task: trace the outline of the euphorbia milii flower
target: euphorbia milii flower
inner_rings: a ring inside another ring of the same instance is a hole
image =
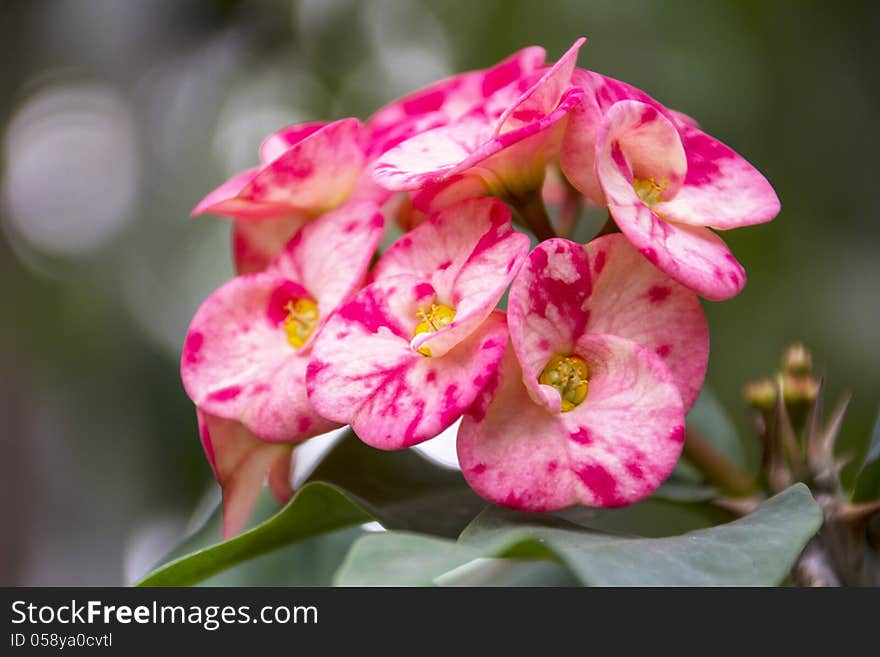
[[[584,40],[580,39],[553,66],[521,77],[517,83],[505,87],[453,122],[421,133],[401,143],[381,156],[374,165],[374,178],[381,186],[394,191],[421,190],[413,201],[418,210],[435,211],[467,197],[486,194],[516,200],[540,190],[547,162],[557,152],[567,114],[580,100],[583,90],[570,84],[578,51]]]
[[[377,264],[374,281],[338,310],[315,341],[307,378],[309,398],[319,413],[332,420],[349,423],[363,441],[380,449],[406,448],[435,436],[460,417],[495,371],[507,341],[504,312],[493,310],[528,253],[529,238],[512,230],[507,206],[494,199],[475,199],[458,204],[430,218],[394,243]]]
[[[619,234],[598,238],[585,247],[561,238],[539,244],[512,285],[507,307],[511,344],[497,373],[462,422],[458,436],[458,454],[463,473],[473,489],[494,503],[527,510],[553,510],[576,504],[603,507],[630,504],[653,492],[668,476],[680,455],[684,436],[684,415],[698,394],[705,372],[708,354],[708,330],[697,296],[647,263]]]
[[[222,490],[223,508],[222,537],[227,538],[233,536],[243,527],[259,496],[264,481],[268,482],[270,491],[280,504],[285,504],[293,494],[290,478],[294,454],[293,445],[266,442],[257,438],[238,421],[225,419],[205,413],[197,408],[197,415],[202,445],[216,479]]]
[[[746,282],[745,271],[713,229],[723,230],[769,221],[779,213],[780,203],[770,184],[757,170],[728,147],[699,130],[691,119],[677,112],[671,112],[645,94],[620,82],[580,71],[573,78],[588,89],[579,108],[572,113],[563,143],[561,162],[566,176],[583,194],[607,206],[617,225],[639,251],[661,270],[708,299],[721,300],[737,295]]]
[[[234,218],[233,251],[238,273],[247,273],[262,270],[287,241],[309,220],[337,206],[349,197],[355,188],[364,165],[363,139],[358,119],[344,119],[331,123],[309,123],[288,127],[268,137],[260,147],[260,165],[235,176],[205,197],[192,212],[193,216],[208,213]]]
[[[305,373],[314,337],[339,305],[350,297],[362,282],[383,230],[383,219],[374,203],[349,203],[317,219],[299,232],[270,264],[266,272],[240,276],[223,285],[202,304],[191,323],[182,354],[181,374],[186,391],[203,413],[240,422],[259,439],[271,442],[298,442],[338,426],[318,414],[306,398]]]

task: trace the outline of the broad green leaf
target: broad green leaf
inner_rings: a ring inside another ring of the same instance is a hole
[[[749,516],[730,523],[667,538],[636,538],[612,535],[582,528],[557,517],[513,512],[494,507],[486,510],[466,529],[457,543],[436,538],[391,532],[362,538],[356,542],[336,577],[337,583],[355,585],[379,584],[420,585],[430,583],[452,570],[486,557],[553,560],[567,567],[582,584],[596,586],[670,586],[777,585],[785,578],[804,546],[821,525],[821,511],[804,485],[797,484],[762,504]]]
[[[411,450],[384,452],[366,446],[350,433],[336,445],[313,472],[308,482],[283,509],[239,536],[220,543],[219,528],[219,510],[192,536],[173,552],[173,558],[141,581],[140,585],[192,585],[238,564],[271,551],[326,532],[376,519],[389,528],[435,533],[445,536],[456,536],[486,504],[468,486],[459,472],[433,464]],[[274,504],[265,493],[253,516],[263,517]]]
[[[708,503],[685,503],[656,497],[652,497],[632,505],[611,509],[576,507],[557,512],[558,516],[583,528],[638,537],[658,538],[679,535],[690,531],[712,527],[730,521],[733,517],[729,512]]]
[[[237,565],[201,582],[199,586],[248,586],[273,587],[332,586],[333,577],[354,541],[366,534],[361,527],[351,527],[312,537],[283,547]]]
[[[722,405],[709,387],[705,386],[687,416],[687,426],[695,430],[707,441],[721,453],[736,464],[745,468],[749,467],[748,459],[743,444],[733,423]]]
[[[288,544],[337,529],[374,520],[375,516],[348,493],[334,486],[317,482],[305,484],[278,514],[253,528],[233,538],[173,560],[154,571],[139,582],[137,586],[186,586],[195,584],[230,567]]]
[[[870,501],[880,498],[880,415],[878,415],[867,450],[866,454],[856,480],[853,497],[855,501],[860,502]]]

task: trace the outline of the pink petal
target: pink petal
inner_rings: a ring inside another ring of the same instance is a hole
[[[651,349],[660,356],[672,374],[681,395],[685,410],[690,409],[702,388],[709,358],[709,331],[703,310],[695,294],[665,275],[645,260],[629,243],[624,235],[612,234],[595,239],[585,246],[593,276],[593,291],[589,302],[590,318],[587,325],[587,332],[608,334],[626,338]]]
[[[711,300],[722,300],[736,295],[745,284],[745,272],[720,238],[707,229],[666,221],[641,201],[633,187],[633,179],[638,177],[669,181],[669,188],[662,194],[674,194],[682,179],[679,159],[683,156],[683,150],[675,147],[678,135],[671,123],[647,105],[633,101],[621,101],[610,109],[598,137],[596,171],[611,213],[621,230],[644,256],[662,271],[692,290]],[[645,107],[654,113],[647,130],[634,130]],[[669,159],[663,163],[664,152]]]
[[[574,504],[601,507],[628,505],[652,493],[670,473],[680,455],[684,432],[684,411],[671,375],[656,354],[628,340],[613,336],[589,335],[577,342],[577,353],[589,363],[591,371],[588,399],[568,413],[552,412],[532,401],[524,386],[515,360],[509,350],[496,380],[489,384],[462,422],[458,437],[458,454],[462,472],[475,491],[491,502],[518,509],[533,511],[555,510]]]
[[[309,223],[289,241],[267,268],[267,273],[275,274],[297,282],[310,292],[318,303],[320,317],[326,319],[335,310],[337,306],[353,294],[361,285],[384,230],[384,218],[376,204],[368,201],[349,201],[338,208],[325,214]]]
[[[559,60],[545,72],[541,76],[531,87],[526,90],[516,103],[505,110],[497,124],[496,135],[520,129],[550,114],[557,107],[570,84],[573,72],[575,68],[579,49],[585,42],[586,38],[579,38]]]
[[[538,383],[539,376],[549,360],[558,353],[571,353],[577,340],[584,334],[591,316],[590,303],[592,285],[589,259],[583,247],[567,240],[556,238],[541,243],[532,252],[512,285],[508,299],[509,327],[512,344],[524,371],[524,380],[529,393],[535,401],[546,406],[548,410],[556,412],[561,409],[561,399],[558,392],[551,387]]]
[[[223,490],[223,512],[222,535],[225,540],[239,533],[244,526],[257,500],[268,473],[283,471],[285,462],[289,466],[293,451],[290,447],[260,441],[238,422],[217,417],[196,408],[202,443],[217,480]]]
[[[415,313],[434,293],[430,285],[413,276],[400,275],[380,280],[364,289],[332,317],[314,344],[312,359],[308,371],[308,388],[310,401],[326,418],[349,423],[363,442],[382,449],[399,449],[430,439],[452,424],[471,404],[498,364],[506,339],[505,317],[501,311],[496,311],[466,339],[442,357],[424,357],[410,348],[410,338],[416,323]]]
[[[344,119],[330,124],[314,132],[291,147],[267,165],[240,191],[239,198],[253,202],[283,205],[293,209],[316,214],[329,210],[344,200],[354,187],[363,165],[364,158],[360,134],[361,127],[358,119]]]
[[[260,167],[238,175],[210,194],[193,211],[194,215],[208,212],[238,219],[264,219],[293,214],[316,215],[335,207],[347,197],[354,187],[363,168],[364,158],[360,122],[356,119],[343,119],[312,130],[314,124],[292,128],[289,132],[300,140],[283,150],[284,132],[270,138],[261,150],[263,157],[275,155],[274,159]]]
[[[504,203],[495,199],[483,198],[463,202],[435,215],[399,239],[383,256],[374,270],[375,281],[402,274],[413,275],[430,282],[437,295],[436,302],[454,308],[456,313],[454,322],[436,332],[420,334],[412,340],[412,349],[427,347],[434,357],[442,356],[477,328],[492,311],[526,258],[530,244],[527,236],[512,229],[509,210]]]
[[[588,198],[599,205],[605,206],[604,194],[596,177],[594,164],[597,132],[604,119],[604,115],[613,104],[623,100],[635,100],[650,105],[661,113],[669,113],[662,105],[640,90],[625,83],[593,72],[576,69],[572,75],[572,84],[583,89],[585,93],[580,104],[571,111],[560,152],[560,162],[563,173],[571,184]]]
[[[254,167],[234,176],[207,195],[191,212],[192,217],[204,214],[213,214],[232,217],[253,218],[276,217],[289,211],[287,207],[272,203],[257,203],[240,199],[239,195],[242,191],[261,171],[261,167]]]
[[[687,176],[682,187],[671,199],[656,206],[656,210],[669,220],[696,225],[707,226],[722,230],[771,221],[780,212],[780,202],[770,183],[751,165],[727,146],[707,135],[695,127],[681,126],[681,131],[688,162]]]
[[[543,66],[546,52],[541,47],[528,47],[516,53],[489,69],[464,73],[446,79],[407,95],[376,112],[367,122],[366,127],[370,144],[368,150],[371,155],[380,155],[397,144],[423,131],[440,126],[460,118],[480,103],[500,90]]]
[[[293,214],[274,218],[256,221],[252,220],[234,220],[232,234],[232,249],[237,274],[255,273],[265,270],[271,260],[281,251],[284,246],[309,220],[309,216],[304,214]]]
[[[265,165],[270,163],[301,141],[323,127],[327,126],[328,122],[313,122],[289,126],[278,131],[265,139],[260,146],[259,153],[261,163]]]
[[[287,314],[283,307],[290,301],[309,295],[298,283],[268,274],[251,274],[233,279],[214,292],[200,307],[191,323],[184,346],[181,363],[181,376],[188,395],[205,412],[227,419],[239,421],[260,439],[276,442],[297,442],[337,427],[316,413],[307,400],[305,388],[305,372],[308,360],[307,346],[297,350],[288,343],[283,321]]]
[[[558,108],[549,114],[510,132],[496,135],[496,122],[481,112],[474,112],[453,123],[421,133],[390,150],[378,159],[374,167],[374,178],[378,184],[390,190],[401,191],[413,190],[441,182],[480,164],[478,173],[492,194],[499,196],[541,186],[547,159],[556,149],[561,138],[564,124],[560,123],[580,100],[581,90],[571,87],[565,92]]]

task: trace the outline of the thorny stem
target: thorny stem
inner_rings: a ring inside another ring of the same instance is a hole
[[[511,204],[515,209],[524,225],[533,232],[540,242],[556,236],[542,198],[540,188],[526,194],[511,199]]]
[[[755,479],[715,449],[695,430],[687,428],[683,456],[687,459],[703,473],[710,482],[717,486],[727,494],[738,497],[750,495],[757,490]]]

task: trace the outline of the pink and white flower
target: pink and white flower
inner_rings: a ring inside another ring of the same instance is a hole
[[[205,197],[192,212],[193,216],[210,213],[229,217],[235,220],[233,236],[233,253],[238,273],[261,271],[290,238],[311,219],[336,207],[351,196],[358,186],[365,161],[361,123],[356,119],[344,119],[330,123],[309,123],[288,127],[268,137],[260,147],[260,165],[235,176]]]
[[[595,202],[606,205],[618,226],[642,254],[664,272],[710,300],[722,300],[737,295],[746,283],[745,271],[721,239],[710,229],[723,230],[770,221],[779,213],[780,203],[768,181],[751,165],[725,145],[702,132],[688,116],[668,110],[636,88],[593,73],[577,72],[573,78],[587,90],[581,105],[571,114],[561,152],[562,169],[574,186]]]
[[[528,236],[512,230],[509,212],[502,202],[490,198],[463,202],[436,215],[396,241],[377,263],[373,281],[335,314],[315,342],[307,376],[309,399],[316,409],[329,419],[350,424],[362,441],[382,449],[401,449],[434,437],[462,415],[491,376],[502,355],[507,338],[504,312],[493,310],[528,253]]]
[[[670,473],[680,455],[684,434],[684,416],[700,390],[708,359],[708,329],[697,296],[645,262],[620,235],[608,235],[583,246],[559,238],[538,245],[513,283],[507,307],[511,341],[499,370],[464,419],[458,434],[458,455],[465,478],[478,493],[490,501],[515,508],[538,511],[558,509],[575,504],[605,507],[632,503],[651,493]]]
[[[294,444],[340,426],[318,414],[308,401],[304,382],[313,339],[339,305],[350,297],[363,282],[372,256],[382,236],[385,221],[374,202],[351,202],[312,221],[289,241],[264,272],[239,276],[219,288],[200,306],[188,330],[181,359],[181,375],[185,389],[197,407],[202,443],[224,496],[224,536],[234,535],[243,525],[268,474],[271,489],[282,502],[291,495],[288,476]]]
[[[481,195],[491,195],[506,198],[519,198],[540,189],[547,163],[557,152],[568,112],[577,105],[583,91],[570,83],[578,51],[584,40],[580,39],[553,66],[525,75],[486,98],[483,102],[451,122],[415,135],[383,154],[374,165],[374,178],[379,185],[394,191],[420,190],[413,200],[416,209],[433,212],[466,198]]]

